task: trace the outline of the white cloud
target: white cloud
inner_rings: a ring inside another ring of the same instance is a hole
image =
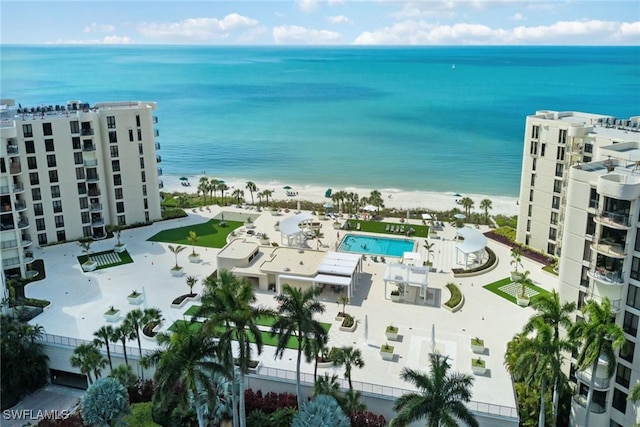
[[[515,21],[522,21],[526,19],[522,13],[516,13],[509,18],[509,19]]]
[[[143,35],[152,38],[174,38],[187,39],[195,41],[204,41],[214,39],[224,39],[230,36],[229,32],[236,30],[240,30],[257,26],[260,21],[235,13],[227,14],[223,19],[211,18],[193,18],[171,23],[147,23],[140,25],[139,30]]]
[[[347,17],[343,15],[336,15],[338,16],[333,16],[327,17],[328,21],[334,24],[347,24],[352,23],[354,22]]]
[[[319,1],[317,0],[300,0],[296,2],[296,4],[299,10],[306,13],[310,13],[315,11],[318,7],[319,5]]]
[[[342,42],[342,35],[337,32],[325,30],[316,30],[294,25],[289,25],[285,26],[278,26],[273,28],[273,38],[275,43],[280,44],[334,44]]]
[[[454,10],[457,6],[454,1],[431,1],[427,2],[410,2],[404,3],[402,10],[391,14],[391,17],[398,20],[438,16],[448,16],[450,17],[454,15]]]
[[[48,44],[69,45],[99,45],[132,44],[134,43],[133,39],[127,36],[115,36],[107,36],[101,39],[75,40],[66,40],[60,39]]]
[[[98,32],[111,32],[115,31],[115,26],[107,24],[105,24],[91,23],[90,25],[85,27],[83,30],[85,33]]]
[[[331,6],[336,5],[344,4],[345,0],[327,0],[327,4]]]

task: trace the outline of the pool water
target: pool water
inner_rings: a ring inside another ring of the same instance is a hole
[[[414,252],[415,242],[409,239],[400,239],[357,235],[351,234],[347,234],[342,240],[338,248],[339,251],[366,254],[387,256],[402,257],[405,252]]]

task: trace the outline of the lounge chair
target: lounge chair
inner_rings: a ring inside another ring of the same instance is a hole
[[[358,222],[356,226],[356,230],[359,231],[361,230],[361,224]]]
[[[389,232],[391,227],[391,225],[389,224],[387,224],[385,230],[385,231]]]
[[[405,228],[403,224],[401,227],[400,225],[400,229],[399,231],[400,233],[404,233]]]

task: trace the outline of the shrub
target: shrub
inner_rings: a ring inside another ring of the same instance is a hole
[[[296,395],[289,393],[280,393],[270,392],[263,396],[261,389],[255,392],[251,389],[247,389],[245,392],[245,410],[247,415],[256,410],[262,411],[266,414],[270,414],[285,408],[293,408],[297,410],[297,400]]]
[[[384,416],[375,414],[369,411],[358,411],[352,416],[351,421],[351,427],[386,427],[386,422]]]
[[[187,217],[188,216],[186,212],[182,209],[180,208],[166,208],[162,210],[162,219],[165,220]]]
[[[155,423],[152,418],[152,408],[153,404],[150,402],[146,402],[142,403],[137,403],[131,406],[131,414],[125,417],[123,420],[126,424],[124,425],[143,427],[159,427],[159,424]]]
[[[103,378],[98,380],[90,386],[81,402],[83,421],[87,424],[92,425],[96,424],[103,425],[111,425],[111,423],[120,419],[130,412],[128,395],[126,389],[120,382],[113,378]]]
[[[447,289],[450,291],[451,295],[450,299],[445,303],[445,305],[451,308],[455,307],[460,303],[462,298],[462,294],[457,285],[453,284],[454,283],[450,283],[446,285]]]
[[[78,413],[73,413],[66,418],[50,419],[44,419],[40,421],[37,425],[39,427],[85,427],[81,415]]]
[[[342,327],[346,327],[348,328],[353,326],[355,322],[354,318],[350,314],[344,313],[344,319],[342,323]]]
[[[326,395],[320,395],[311,401],[304,404],[291,423],[291,427],[350,427],[350,422],[334,398]]]
[[[127,389],[129,397],[129,402],[132,404],[137,403],[148,402],[152,401],[153,394],[155,386],[153,380],[147,380],[143,381],[138,379],[135,384]]]

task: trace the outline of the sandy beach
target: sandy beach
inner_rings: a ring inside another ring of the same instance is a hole
[[[460,198],[451,193],[446,193],[423,191],[404,191],[392,188],[376,188],[382,194],[386,208],[395,208],[399,210],[412,209],[423,209],[427,211],[443,211],[451,209],[457,206],[455,201]],[[269,200],[305,200],[320,203],[326,202],[325,193],[328,187],[322,187],[315,185],[298,185],[294,183],[284,183],[275,181],[267,182],[253,181],[260,191],[267,189],[274,191]],[[489,198],[492,202],[492,208],[489,214],[518,215],[517,198],[504,196],[491,196],[476,194],[461,194],[466,197],[470,197],[475,203],[473,211],[480,212],[479,206],[482,199]],[[163,192],[185,192],[196,193],[199,180],[202,175],[186,175],[191,186],[183,186],[179,176],[163,175],[161,178],[164,184]],[[244,191],[244,197],[247,202],[251,202],[251,194],[246,188],[246,180],[235,178],[215,177],[224,181],[230,189],[229,194],[238,187]],[[374,188],[360,188],[352,187],[332,188],[333,192],[341,191],[354,192],[361,197],[367,197]],[[297,196],[287,196],[287,191],[295,193]],[[283,186],[290,186],[291,190],[285,190]],[[258,202],[255,191],[253,201]]]

